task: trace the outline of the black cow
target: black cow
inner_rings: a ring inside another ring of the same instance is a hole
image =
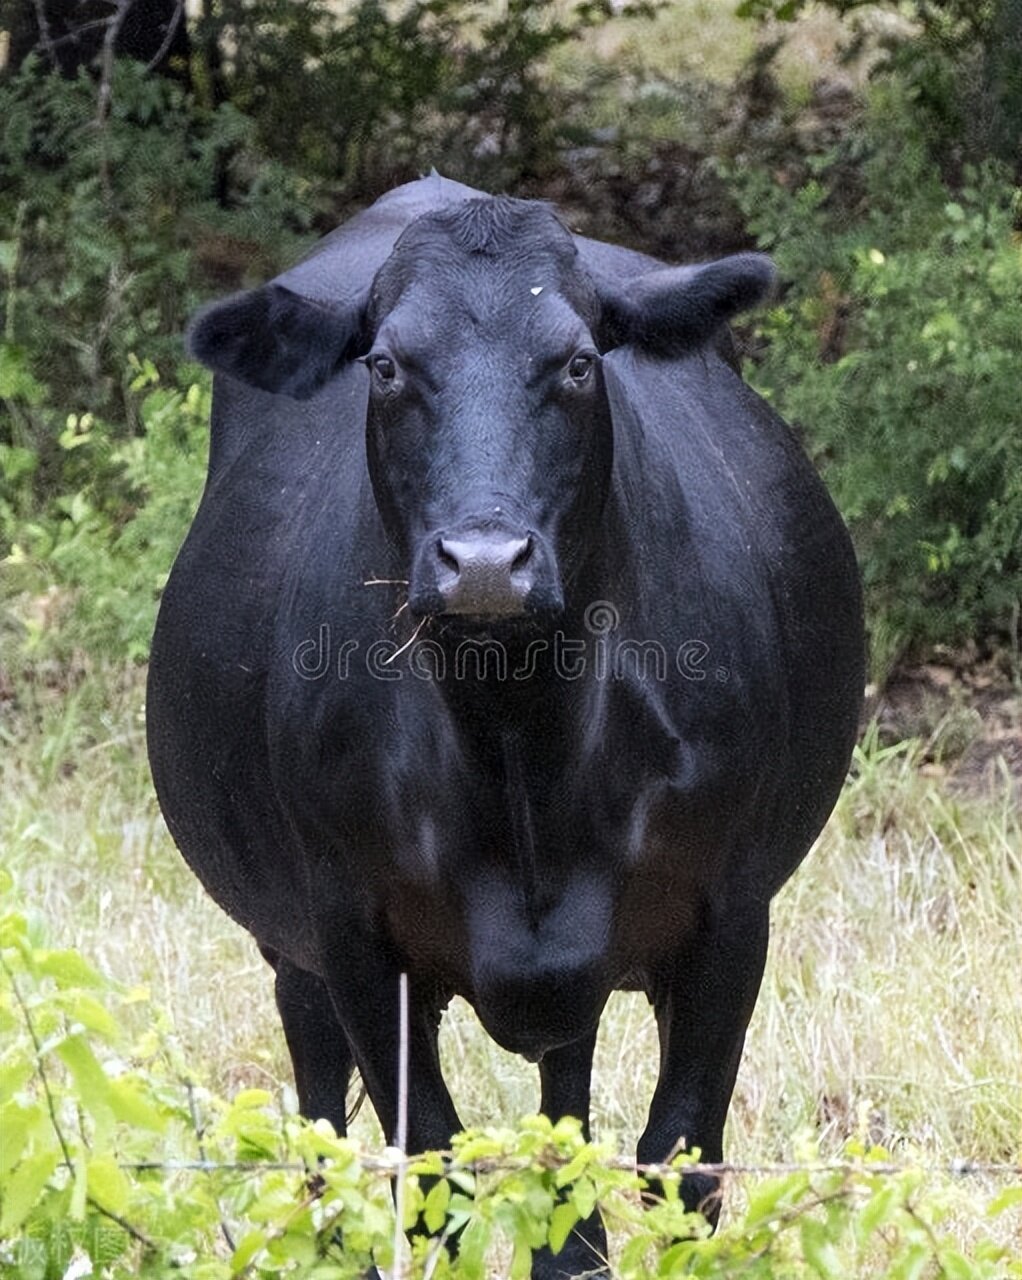
[[[546,204],[488,197],[435,175],[391,192],[275,281],[205,310],[191,332],[192,351],[216,371],[210,468],[201,507],[166,588],[153,646],[148,695],[149,749],[159,799],[175,842],[214,898],[253,934],[276,972],[276,993],[303,1111],[345,1129],[345,1091],[356,1066],[388,1137],[396,1133],[400,973],[410,975],[408,1146],[442,1149],[460,1124],[437,1061],[437,1022],[452,994],[465,996],[499,1044],[539,1063],[543,1111],[587,1119],[596,1025],[611,990],[644,989],[657,1017],[662,1063],[638,1157],[656,1162],[683,1141],[714,1161],[766,955],[770,899],[804,856],[832,808],[850,757],[863,688],[861,599],[850,540],[820,481],[781,420],[737,375],[725,322],[763,297],[773,275],[766,259],[746,254],[698,267],[676,267],[571,234]],[[596,1216],[554,1257],[536,1254],[537,1278],[591,1269],[606,1239]],[[716,1216],[716,1182],[690,1175],[683,1200]]]

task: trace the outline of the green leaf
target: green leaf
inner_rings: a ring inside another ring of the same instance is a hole
[[[885,1280],[919,1280],[928,1270],[931,1259],[929,1244],[909,1244],[895,1260],[889,1265]]]
[[[808,1264],[822,1280],[845,1280],[844,1273],[834,1242],[830,1238],[825,1225],[811,1218],[805,1218],[801,1223],[801,1239],[803,1254]]]
[[[767,1180],[749,1199],[745,1217],[748,1225],[754,1225],[770,1218],[779,1204],[783,1203],[788,1204],[798,1199],[808,1186],[808,1177],[803,1174],[794,1174],[787,1177]]]
[[[988,1216],[996,1216],[1013,1207],[1022,1204],[1022,1186],[1006,1187],[992,1199],[987,1207],[986,1212]]]
[[[513,1254],[509,1270],[510,1280],[527,1280],[531,1272],[532,1250],[527,1240],[519,1234],[514,1240]]]
[[[84,1158],[79,1158],[74,1161],[73,1171],[72,1191],[68,1213],[71,1220],[77,1222],[83,1221],[85,1217],[88,1194],[88,1179],[86,1162]]]
[[[143,1094],[143,1085],[131,1075],[109,1081],[109,1104],[117,1120],[136,1128],[144,1129],[158,1133],[165,1132],[167,1119]]]
[[[242,1272],[265,1246],[267,1239],[267,1231],[258,1229],[250,1232],[240,1240],[231,1259],[232,1275]]]
[[[24,945],[27,934],[27,920],[23,914],[15,912],[7,912],[0,919],[0,947],[7,948],[15,947],[20,949]]]
[[[458,1160],[466,1165],[482,1160],[497,1158],[503,1153],[504,1145],[501,1139],[489,1134],[472,1133],[457,1144],[455,1148]]]
[[[626,1276],[638,1271],[643,1265],[651,1244],[648,1236],[640,1233],[627,1242],[621,1251],[618,1262],[618,1270]]]
[[[880,1228],[890,1222],[900,1208],[902,1201],[902,1190],[897,1181],[884,1181],[863,1207],[856,1220],[856,1228],[860,1242],[864,1242]]]
[[[588,1218],[595,1208],[597,1196],[595,1187],[591,1179],[586,1176],[578,1180],[568,1193],[569,1200],[577,1210],[580,1218]]]
[[[451,1197],[451,1187],[447,1179],[441,1179],[430,1190],[425,1199],[423,1210],[423,1217],[428,1231],[432,1234],[438,1233],[443,1227],[446,1220],[447,1211]]]
[[[28,1143],[31,1131],[39,1116],[39,1107],[24,1108],[16,1104],[10,1104],[0,1108],[0,1178],[18,1163]]]
[[[555,1255],[560,1252],[572,1230],[580,1219],[579,1213],[575,1205],[569,1201],[557,1205],[551,1214],[548,1235],[548,1244]]]
[[[85,987],[100,988],[107,985],[106,981],[76,950],[51,950],[37,952],[36,962],[40,973],[53,977],[60,988],[75,987]]]
[[[975,1280],[981,1273],[975,1266],[958,1251],[950,1248],[940,1249],[939,1258],[939,1264],[947,1280]]]
[[[411,1179],[405,1176],[405,1193],[403,1226],[405,1231],[411,1231],[415,1227],[423,1205],[424,1198],[416,1180]]]
[[[483,1280],[485,1273],[485,1255],[489,1242],[492,1226],[478,1213],[469,1222],[459,1238],[459,1251],[458,1256],[459,1270],[466,1280]]]
[[[239,1091],[232,1101],[232,1109],[246,1110],[265,1107],[272,1103],[272,1095],[266,1090],[254,1088]]]
[[[16,1058],[12,1062],[0,1067],[0,1107],[4,1107],[17,1092],[21,1089],[34,1073],[34,1066],[31,1061]],[[4,1110],[0,1110],[0,1117],[4,1114]]]
[[[116,1042],[121,1036],[121,1030],[115,1018],[95,997],[83,992],[74,991],[66,993],[61,1002],[71,1019],[108,1042]]]
[[[19,482],[35,473],[39,463],[39,455],[31,449],[0,443],[0,472],[9,485],[16,486]]]
[[[131,1196],[131,1185],[128,1178],[111,1156],[99,1156],[88,1161],[87,1168],[87,1182],[89,1195],[103,1208],[111,1212],[119,1214],[127,1207]]]
[[[47,390],[32,374],[29,367],[27,353],[21,348],[12,344],[0,342],[0,399],[20,399],[31,405],[40,404]]]
[[[568,1163],[558,1170],[555,1179],[555,1186],[563,1187],[578,1178],[592,1161],[593,1155],[592,1147],[587,1146],[577,1153]]]
[[[102,1132],[111,1126],[113,1118],[110,1093],[110,1082],[84,1036],[72,1033],[57,1046],[57,1052],[71,1073],[82,1105],[97,1126],[97,1131]]]
[[[38,1201],[60,1159],[60,1154],[55,1148],[35,1153],[21,1162],[4,1184],[2,1200],[0,1204],[0,1237],[10,1236],[25,1221]]]

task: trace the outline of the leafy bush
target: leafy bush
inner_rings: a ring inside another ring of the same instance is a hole
[[[544,0],[510,0],[498,7],[486,0],[410,0],[395,6],[376,0],[358,0],[340,17],[336,6],[320,0],[296,8],[286,0],[221,0],[219,23],[231,50],[228,80],[232,102],[258,122],[260,141],[267,151],[342,190],[347,198],[367,199],[440,163],[447,175],[497,191],[546,174],[557,161],[573,106],[585,106],[548,72],[550,55],[611,17],[648,15],[657,7],[648,0],[579,0],[555,6]]]
[[[70,83],[30,62],[12,80],[0,82],[0,225],[5,228],[0,259],[6,279],[4,366],[21,377],[16,389],[24,399],[40,401],[39,387],[48,388],[50,401],[132,428],[132,411],[123,394],[128,353],[138,350],[168,372],[180,354],[180,334],[187,317],[210,286],[202,267],[207,261],[220,275],[221,285],[253,280],[280,267],[300,250],[310,215],[298,179],[254,150],[254,125],[231,106],[203,113],[173,83],[146,75],[138,63],[116,63],[110,116],[103,127],[96,122],[96,86],[85,76]],[[45,434],[32,413],[23,409],[16,425],[22,432]]]
[[[734,175],[752,232],[778,262],[786,292],[761,326],[769,345],[752,378],[804,435],[856,537],[865,581],[875,664],[881,676],[908,648],[1008,632],[1022,600],[1022,425],[1017,376],[1022,358],[1022,262],[1011,232],[1018,198],[1005,173],[993,163],[967,172],[964,186],[953,199],[931,158],[910,105],[891,83],[875,92],[862,144],[861,199],[850,205],[844,194],[848,155],[839,148],[814,160],[815,175],[791,190],[759,170]]]
[[[113,655],[145,656],[158,592],[201,487],[208,399],[202,384],[175,390],[185,319],[208,291],[211,273],[228,285],[270,274],[298,252],[309,215],[296,178],[275,163],[256,162],[253,125],[229,105],[203,112],[174,83],[147,76],[141,66],[126,60],[115,67],[111,113],[103,126],[96,123],[96,87],[86,75],[69,82],[31,62],[0,84],[0,268],[6,285],[0,346],[0,545],[4,601],[36,653],[84,646]],[[76,618],[66,635],[47,625],[57,614]]]
[[[474,1131],[456,1137],[451,1152],[403,1157],[392,1149],[375,1154],[278,1108],[265,1090],[244,1089],[229,1104],[209,1093],[182,1059],[166,1018],[148,1008],[145,991],[113,986],[74,950],[51,948],[41,921],[20,909],[6,873],[0,873],[0,1125],[0,1277],[40,1280],[101,1272],[112,1280],[173,1274],[194,1280],[286,1275],[335,1280],[362,1275],[371,1262],[390,1267],[404,1239],[396,1234],[389,1185],[403,1178],[405,1226],[422,1225],[402,1274],[483,1280],[497,1250],[504,1275],[526,1277],[533,1248],[562,1246],[576,1222],[598,1206],[621,1243],[614,1273],[625,1279],[660,1276],[916,1276],[932,1272],[955,1278],[1020,1276],[1022,1268],[992,1236],[974,1230],[967,1248],[958,1247],[953,1231],[956,1216],[982,1212],[963,1186],[916,1169],[889,1170],[886,1152],[852,1143],[842,1167],[816,1166],[811,1146],[795,1152],[805,1167],[768,1177],[751,1186],[745,1212],[710,1239],[700,1216],[683,1213],[677,1194],[678,1172],[688,1157],[663,1174],[663,1196],[644,1212],[638,1195],[650,1196],[642,1180],[604,1146],[584,1142],[577,1121],[526,1117],[517,1131]],[[1008,1188],[985,1205],[989,1222],[1022,1204],[1022,1188]],[[441,1241],[459,1232],[459,1255],[450,1260]]]
[[[67,658],[76,648],[139,660],[147,656],[160,592],[200,496],[208,447],[209,393],[207,376],[183,390],[161,386],[154,364],[131,359],[134,376],[125,388],[134,398],[140,433],[122,441],[97,428],[91,414],[70,415],[57,443],[73,454],[83,476],[76,491],[55,494],[44,511],[22,513],[0,499],[0,530],[8,543],[4,593],[9,613],[22,629],[26,657],[43,655]],[[0,474],[31,463],[29,452],[0,444]],[[51,608],[35,607],[44,591]],[[121,506],[114,508],[111,500],[116,490]]]

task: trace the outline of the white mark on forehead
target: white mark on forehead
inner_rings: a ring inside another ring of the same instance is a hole
[[[530,289],[530,293],[534,296],[538,296],[543,290],[543,286],[535,286]]]

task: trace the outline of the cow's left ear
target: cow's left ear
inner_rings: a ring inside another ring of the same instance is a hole
[[[198,314],[188,333],[188,349],[205,365],[261,389],[301,399],[308,398],[333,376],[342,363],[358,354],[365,341],[365,305],[363,301],[336,308],[301,296],[280,285],[271,283],[209,306]]]
[[[606,348],[631,344],[660,355],[678,356],[707,344],[729,319],[762,301],[772,288],[776,273],[771,260],[763,255],[748,253],[735,255],[700,266],[687,266],[651,271],[630,282],[596,285],[602,302],[601,341]]]

